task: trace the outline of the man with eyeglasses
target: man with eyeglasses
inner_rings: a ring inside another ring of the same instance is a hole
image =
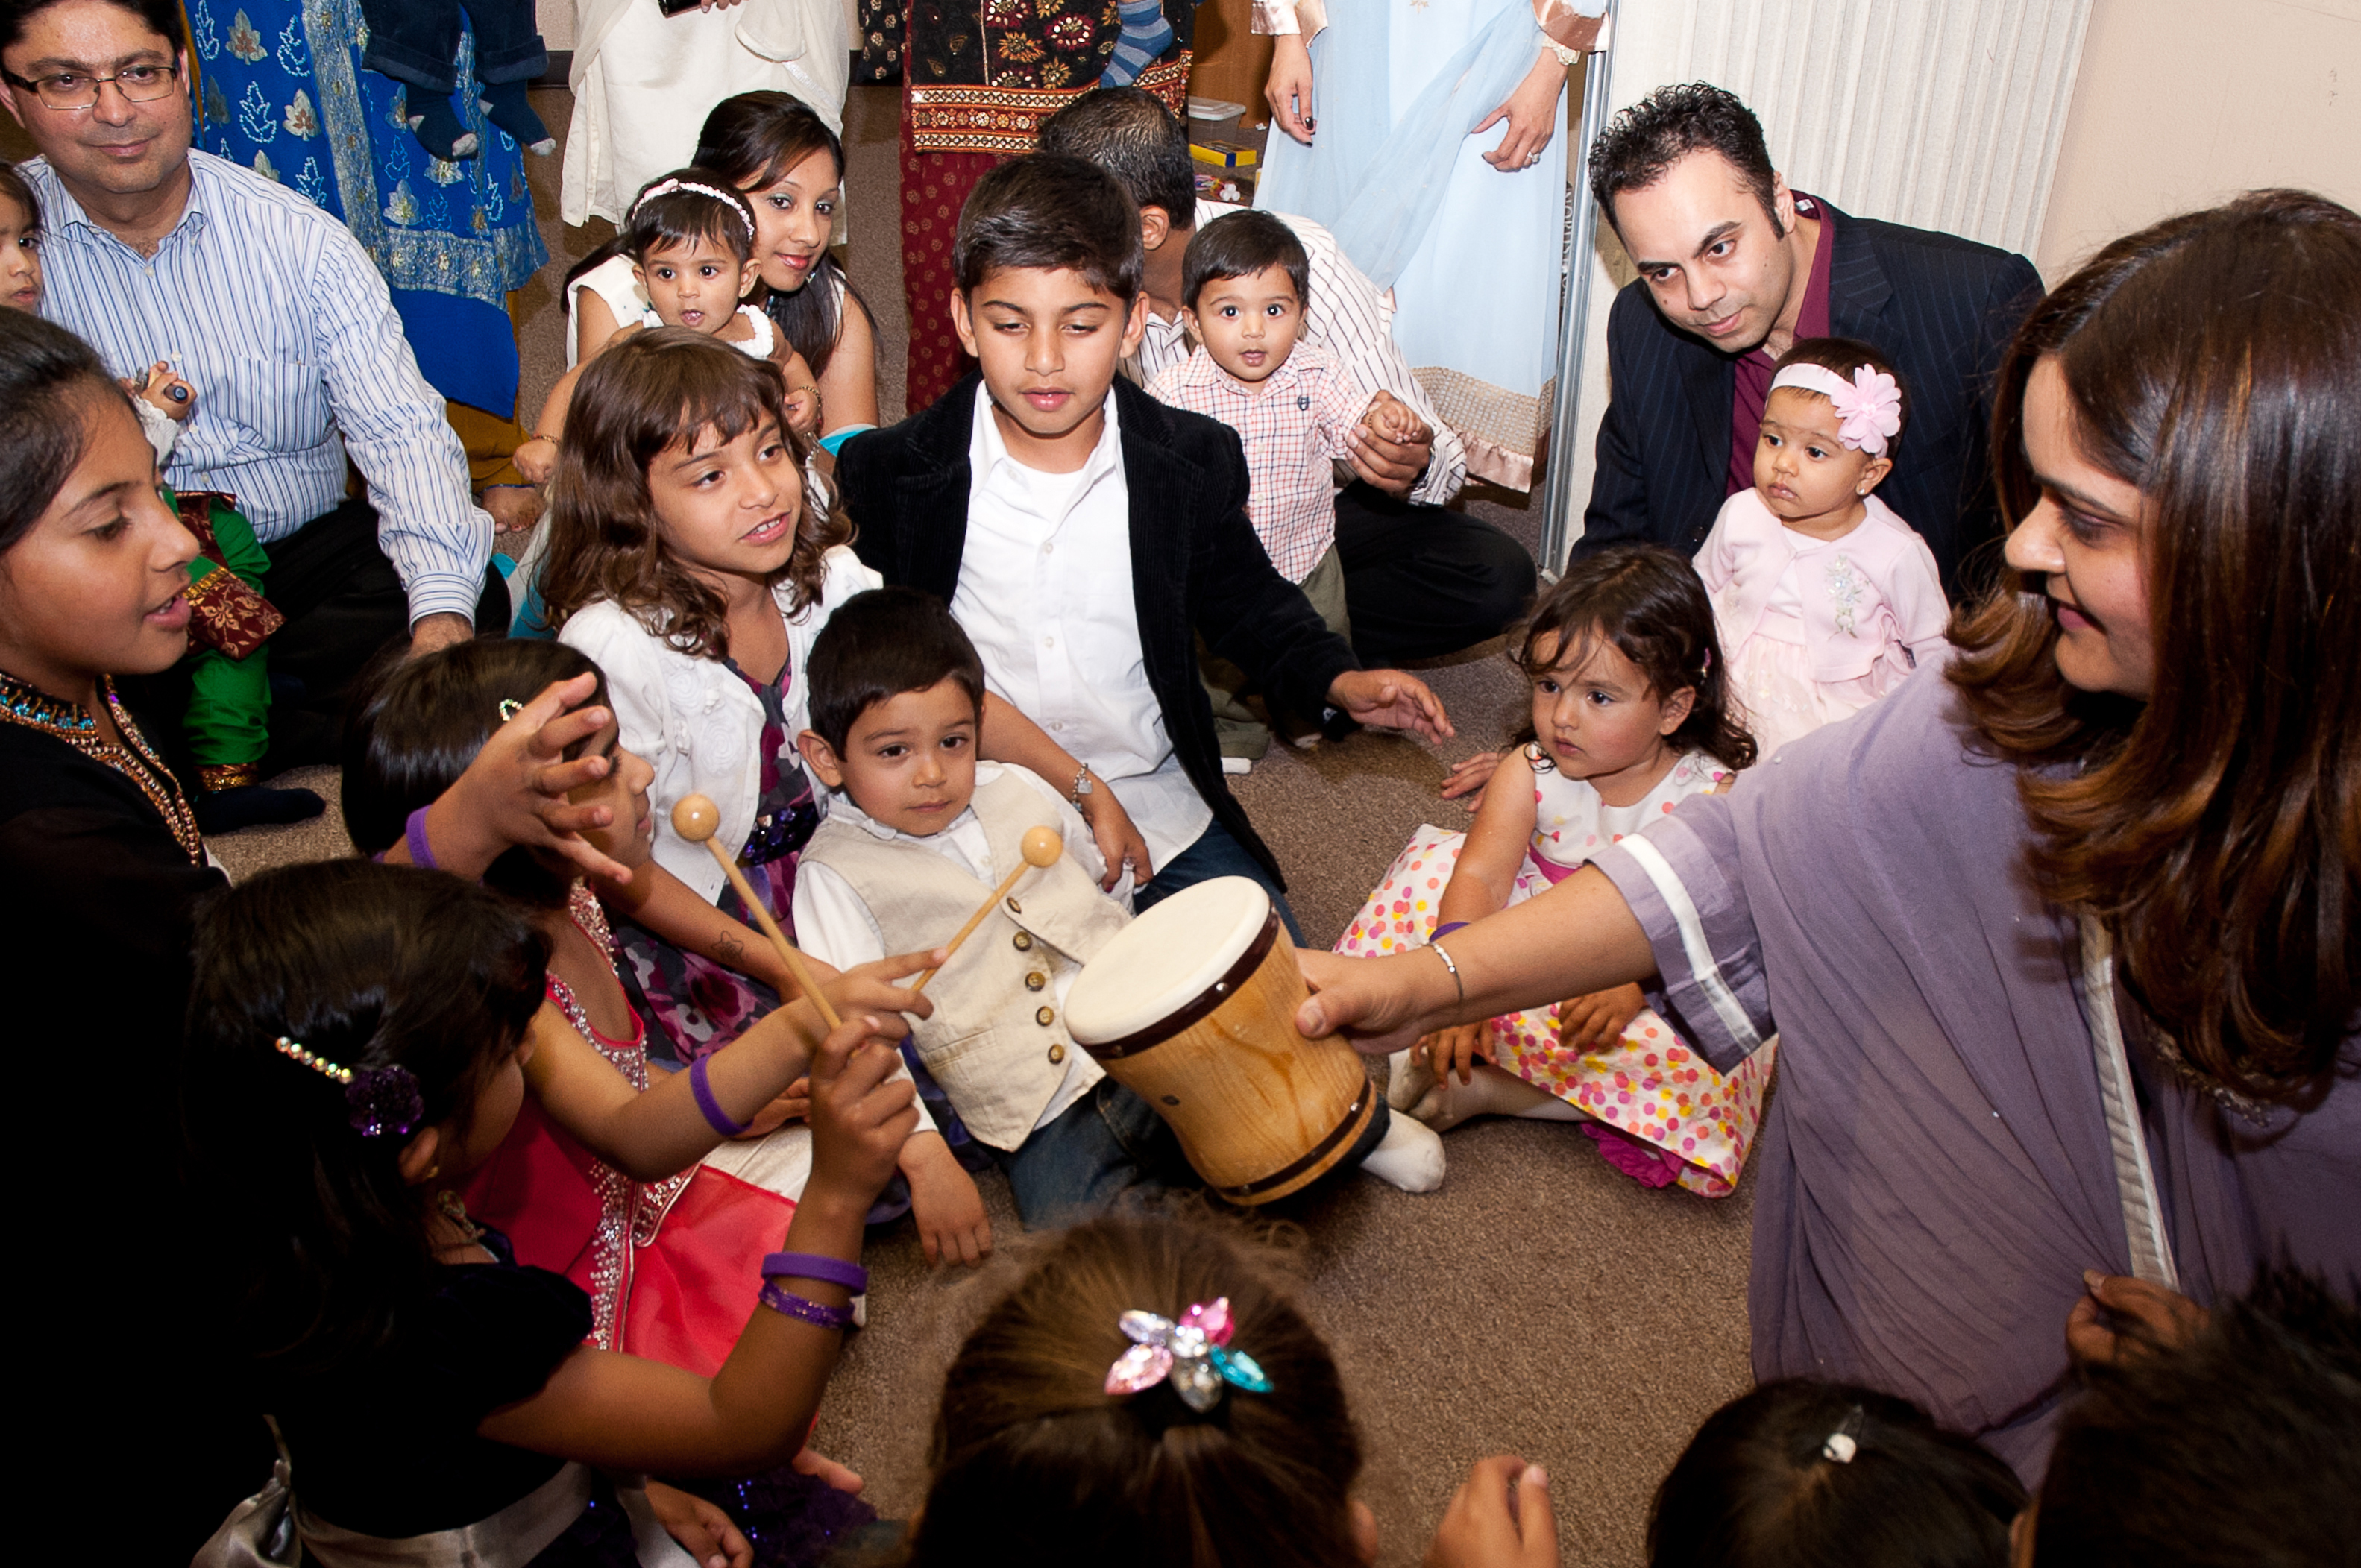
[[[489,564],[492,521],[473,503],[465,453],[415,360],[378,269],[343,225],[295,192],[192,147],[193,109],[180,0],[5,0],[0,6],[0,95],[43,155],[20,168],[43,207],[44,314],[82,335],[119,376],[166,359],[197,389],[196,410],[165,473],[177,488],[233,493],[270,557],[265,591],[289,621],[270,641],[276,703],[269,767],[333,759],[343,696],[357,671],[385,644],[406,634],[415,653],[507,626],[508,595]],[[348,495],[348,458],[366,482],[364,495]]]

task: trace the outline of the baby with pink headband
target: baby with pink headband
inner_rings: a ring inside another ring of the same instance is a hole
[[[1764,759],[1786,742],[1869,706],[1942,651],[1949,612],[1933,555],[1921,536],[1872,493],[1887,474],[1906,417],[1906,397],[1891,365],[1871,346],[1841,338],[1799,340],[1778,363],[1767,398],[1755,455],[1752,488],[1729,497],[1695,563],[1711,595],[1732,687]]]

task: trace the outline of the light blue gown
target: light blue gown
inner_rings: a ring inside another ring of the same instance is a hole
[[[1545,387],[1554,374],[1565,201],[1565,101],[1561,93],[1554,136],[1539,164],[1504,173],[1481,160],[1510,133],[1505,121],[1477,137],[1470,130],[1503,103],[1535,61],[1541,44],[1531,0],[1330,0],[1330,24],[1312,43],[1316,136],[1308,148],[1273,126],[1256,205],[1311,218],[1330,228],[1348,259],[1397,299],[1392,335],[1445,419],[1468,441],[1470,475],[1524,488],[1546,407]]]

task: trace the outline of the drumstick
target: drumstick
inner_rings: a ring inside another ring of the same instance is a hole
[[[766,907],[758,900],[730,855],[713,839],[719,826],[718,809],[711,800],[699,793],[683,796],[672,810],[672,825],[682,839],[704,844],[719,862],[741,900],[787,966],[799,987],[808,996],[831,1031],[841,1024],[840,1017],[825,996],[800,953],[783,935]]]
[[[1029,868],[1045,868],[1055,863],[1062,853],[1062,840],[1056,828],[1039,825],[1027,831],[1020,842],[1021,861],[947,944],[944,964],[928,970],[909,987],[914,991],[921,990],[970,937],[994,905],[1006,896]]]

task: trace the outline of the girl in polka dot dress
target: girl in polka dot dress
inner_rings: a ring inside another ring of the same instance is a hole
[[[1336,948],[1367,956],[1414,947],[1539,894],[1576,872],[1596,850],[1669,812],[1685,797],[1722,788],[1755,758],[1754,743],[1731,715],[1709,598],[1690,564],[1669,550],[1620,547],[1576,563],[1537,607],[1512,657],[1532,684],[1532,726],[1494,774],[1471,829],[1465,834],[1422,827]],[[1441,1132],[1479,1113],[1582,1122],[1609,1162],[1649,1185],[1677,1183],[1710,1197],[1731,1192],[1757,1123],[1773,1048],[1767,1046],[1725,1078],[1697,1055],[1632,985],[1437,1032],[1394,1058],[1389,1101]]]

